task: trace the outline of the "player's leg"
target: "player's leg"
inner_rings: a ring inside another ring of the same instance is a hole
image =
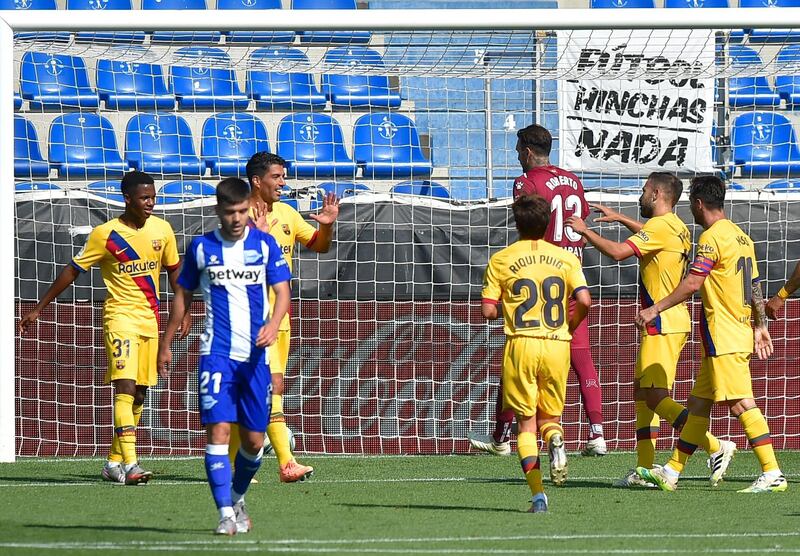
[[[588,441],[583,451],[583,455],[590,456],[601,456],[607,453],[606,445],[603,435],[602,392],[600,386],[599,377],[591,354],[589,338],[588,320],[584,319],[577,329],[573,332],[571,346],[570,355],[572,366],[577,376],[584,410],[590,425],[589,430]]]
[[[198,376],[198,404],[201,422],[207,431],[207,443],[205,455],[205,469],[212,495],[219,513],[219,522],[215,534],[233,535],[237,530],[231,490],[232,472],[228,452],[230,433],[230,422],[237,420],[238,393],[234,379],[234,373],[237,363],[226,358],[210,355],[200,356]]]
[[[109,458],[102,474],[104,479],[134,485],[147,482],[153,474],[140,468],[136,452],[136,419],[134,410],[137,394],[137,383],[142,379],[140,367],[148,367],[148,354],[145,349],[140,358],[141,339],[137,334],[129,333],[106,332],[105,340],[108,362],[106,381],[113,384],[114,392],[114,439],[109,451]]]
[[[471,431],[467,434],[472,447],[478,450],[495,455],[510,455],[511,451],[510,445],[510,441],[514,416],[513,410],[503,410],[503,384],[502,379],[499,381],[495,407],[495,426],[493,434],[488,435],[476,433]]]
[[[729,407],[732,414],[737,417],[760,464],[762,473],[752,485],[740,491],[748,493],[777,492],[786,490],[788,485],[779,467],[772,444],[767,421],[753,399],[752,384],[749,365],[750,353],[734,353],[719,357],[715,369],[715,386],[724,393],[726,399],[724,403]]]
[[[292,453],[288,428],[286,424],[283,408],[284,378],[290,347],[290,330],[280,330],[275,344],[269,348],[270,369],[272,376],[271,411],[267,434],[279,463],[279,481],[284,482],[292,482],[303,481],[312,476],[314,471],[313,467],[298,463]]]
[[[244,497],[262,462],[264,442],[270,415],[269,393],[271,376],[269,367],[263,356],[256,362],[243,362],[238,365],[236,371],[236,385],[238,397],[237,410],[241,446],[236,456],[232,484],[232,499],[238,533],[248,533],[252,528],[252,521],[247,510]]]
[[[571,349],[569,342],[557,341],[543,341],[542,356],[542,362],[538,369],[538,373],[536,382],[538,390],[537,407],[537,424],[540,435],[547,448],[550,462],[550,478],[556,486],[563,486],[567,479],[568,466],[566,452],[564,444],[564,433],[560,423],[565,401]]]
[[[518,454],[524,475],[529,486],[532,496],[531,512],[547,512],[547,499],[544,495],[539,462],[538,445],[536,434],[536,418],[538,391],[536,380],[537,376],[536,371],[542,360],[542,340],[535,338],[513,337],[507,338],[504,348],[501,379],[505,386],[503,393],[503,406],[513,411],[518,417],[519,428],[518,435]]]

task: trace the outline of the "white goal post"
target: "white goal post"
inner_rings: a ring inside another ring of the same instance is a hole
[[[0,180],[8,202],[0,203],[0,261],[14,261],[15,257],[14,164],[14,120],[12,110],[15,76],[14,33],[53,31],[172,31],[179,30],[202,31],[236,30],[249,31],[307,30],[388,32],[399,31],[529,31],[661,29],[800,29],[800,8],[747,9],[660,9],[656,11],[643,9],[609,10],[567,9],[519,10],[416,10],[298,11],[286,10],[255,12],[251,11],[124,11],[124,17],[109,17],[123,12],[63,11],[0,11],[0,108]],[[0,273],[0,312],[7,316],[0,320],[0,462],[14,462],[16,429],[15,420],[15,367],[16,361],[15,278],[7,263],[6,272]],[[531,75],[554,79],[557,72],[551,68],[531,71]],[[501,78],[503,69],[487,70],[486,77]]]

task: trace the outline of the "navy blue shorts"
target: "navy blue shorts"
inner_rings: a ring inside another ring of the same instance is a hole
[[[263,356],[254,362],[248,361],[243,362],[232,360],[227,357],[212,354],[200,356],[198,379],[198,397],[201,421],[203,425],[225,422],[236,423],[249,430],[259,432],[266,432],[270,413],[270,402],[271,376],[268,364]]]

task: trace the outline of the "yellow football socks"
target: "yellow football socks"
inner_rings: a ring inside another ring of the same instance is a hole
[[[122,461],[127,465],[133,464],[137,462],[136,449],[136,443],[135,422],[133,410],[133,404],[134,398],[132,395],[116,393],[114,397],[114,420],[115,436],[117,437],[119,445],[119,450],[122,455]]]
[[[636,441],[637,465],[649,469],[653,467],[655,456],[656,443],[660,425],[660,418],[655,412],[648,407],[646,402],[642,400],[635,401],[636,421]]]
[[[667,465],[678,473],[682,472],[689,457],[693,454],[697,447],[703,443],[710,424],[710,418],[689,414],[671,458]]]
[[[119,463],[123,463],[123,457],[118,436],[114,433],[107,460],[110,462]],[[132,406],[134,422],[134,426],[138,427],[141,417],[143,409],[143,405],[134,405]]]
[[[537,441],[535,433],[527,432],[522,432],[518,434],[517,447],[518,455],[526,480],[533,495],[543,492],[543,487],[538,452]]]
[[[763,472],[779,470],[771,440],[768,425],[762,413],[757,406],[746,411],[738,417],[751,446],[762,467]]]
[[[270,422],[267,429],[267,435],[281,467],[293,459],[289,438],[289,432],[285,420],[282,404],[282,395],[278,394],[272,394],[272,412],[270,416]]]
[[[666,397],[660,401],[655,410],[657,414],[668,422],[680,433],[685,425],[688,417],[688,410],[682,405],[675,401],[670,397]],[[720,449],[719,440],[709,432],[707,431],[701,442],[697,445],[711,455]]]
[[[230,423],[230,430],[229,445],[228,452],[230,461],[232,466],[235,464],[235,459],[241,445],[241,441],[239,431],[239,426],[235,423]]]
[[[540,436],[545,444],[549,444],[549,442],[552,436],[557,433],[563,437],[564,433],[562,428],[559,423],[544,423],[539,429]]]

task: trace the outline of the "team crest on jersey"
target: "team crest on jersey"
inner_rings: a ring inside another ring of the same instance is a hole
[[[162,242],[159,238],[159,240],[152,240],[152,248],[156,251],[160,251],[162,248]]]
[[[122,370],[125,368],[126,364],[125,360],[119,359],[118,358],[115,362],[116,369],[118,370]]]
[[[523,182],[519,181],[515,182],[515,188],[518,189],[522,189],[523,187]]]
[[[289,225],[287,224],[282,224],[282,229],[285,235],[291,235],[291,231]]]

